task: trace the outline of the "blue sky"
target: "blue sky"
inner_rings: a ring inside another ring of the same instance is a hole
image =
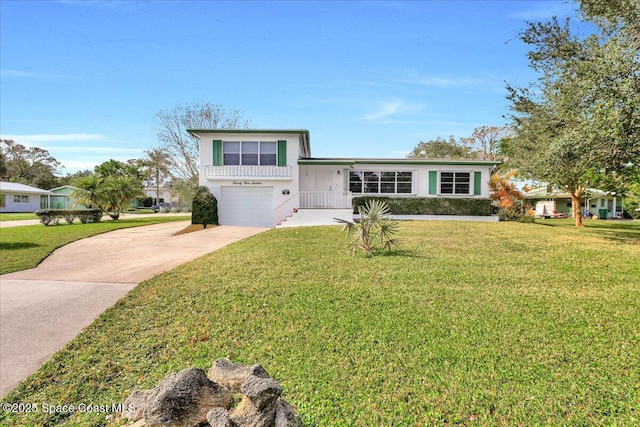
[[[313,157],[403,157],[419,142],[445,136],[464,137],[481,125],[504,125],[508,107],[504,82],[520,87],[536,79],[526,59],[527,47],[516,37],[527,21],[574,15],[575,3],[564,1],[445,1],[387,2],[287,1],[283,2],[181,1],[0,1],[0,134],[25,145],[45,148],[65,166],[64,173],[87,169],[111,158],[122,160],[142,157],[144,151],[157,146],[154,115],[159,111],[203,100],[242,111],[255,128],[304,128],[310,131]]]

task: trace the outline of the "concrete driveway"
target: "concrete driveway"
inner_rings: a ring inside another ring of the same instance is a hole
[[[74,242],[55,251],[36,268],[0,276],[0,396],[3,396],[36,370],[106,309],[132,289],[140,282],[234,242],[267,230],[267,228],[222,226],[176,236],[172,235],[189,225],[189,220],[118,230]]]

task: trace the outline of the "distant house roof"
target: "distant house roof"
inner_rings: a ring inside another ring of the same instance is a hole
[[[546,187],[542,187],[535,189],[528,191],[530,192],[523,193],[523,198],[528,199],[554,199],[561,198],[559,199],[571,198],[571,194],[567,191],[562,189],[555,188],[549,189]],[[613,196],[614,194],[601,190],[589,188],[585,192],[583,197],[590,198],[596,198],[600,197]]]
[[[52,194],[51,191],[41,189],[23,184],[11,182],[6,182],[2,181],[0,184],[0,192],[22,193],[41,194],[45,195]]]

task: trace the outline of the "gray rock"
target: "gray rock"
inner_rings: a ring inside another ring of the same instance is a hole
[[[258,364],[247,366],[231,362],[229,359],[224,358],[216,360],[208,372],[208,378],[212,381],[217,383],[227,388],[233,393],[240,393],[243,382],[250,376],[254,376],[262,378],[269,378],[269,376],[262,366]]]
[[[143,412],[146,407],[146,401],[152,390],[135,390],[125,401],[123,405],[124,409],[121,416],[130,420],[131,421],[136,421],[140,420],[143,416]]]
[[[302,423],[300,419],[297,414],[296,410],[286,400],[281,397],[279,397],[276,402],[275,409],[276,412],[275,417],[275,427],[301,427]]]
[[[207,413],[214,407],[228,408],[231,400],[231,394],[229,390],[209,380],[202,369],[190,368],[168,376],[157,385],[148,396],[143,414],[148,427],[194,427],[207,421]]]
[[[231,422],[229,415],[227,410],[223,408],[213,408],[208,412],[206,417],[208,422],[211,427],[235,427]]]
[[[228,414],[233,424],[245,427],[268,427],[275,420],[276,406],[276,402],[282,392],[282,388],[277,381],[271,378],[264,378],[252,375],[246,379],[241,388],[243,396],[241,402]]]

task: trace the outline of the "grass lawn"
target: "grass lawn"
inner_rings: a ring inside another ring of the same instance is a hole
[[[6,398],[5,402],[108,405],[123,401],[135,389],[150,388],[168,374],[190,366],[206,369],[221,356],[245,364],[260,363],[283,385],[285,398],[297,407],[304,421],[311,426],[489,426],[639,425],[640,414],[640,222],[588,221],[583,229],[575,229],[569,220],[552,220],[533,223],[407,222],[401,225],[402,250],[370,259],[361,255],[351,256],[339,227],[275,229],[237,243],[142,283],[103,315]],[[97,426],[106,424],[105,413],[46,414],[41,412],[29,414],[0,413],[0,425]]]
[[[37,219],[39,219],[39,217],[33,213],[0,213],[0,221],[26,220]]]
[[[98,223],[82,224],[76,221],[73,225],[63,221],[58,225],[45,226],[40,224],[29,226],[2,228],[0,234],[0,275],[12,272],[35,267],[54,250],[70,242],[112,230],[178,220],[183,221],[190,218],[190,216],[163,216],[139,218],[127,218],[116,221],[104,219]]]

